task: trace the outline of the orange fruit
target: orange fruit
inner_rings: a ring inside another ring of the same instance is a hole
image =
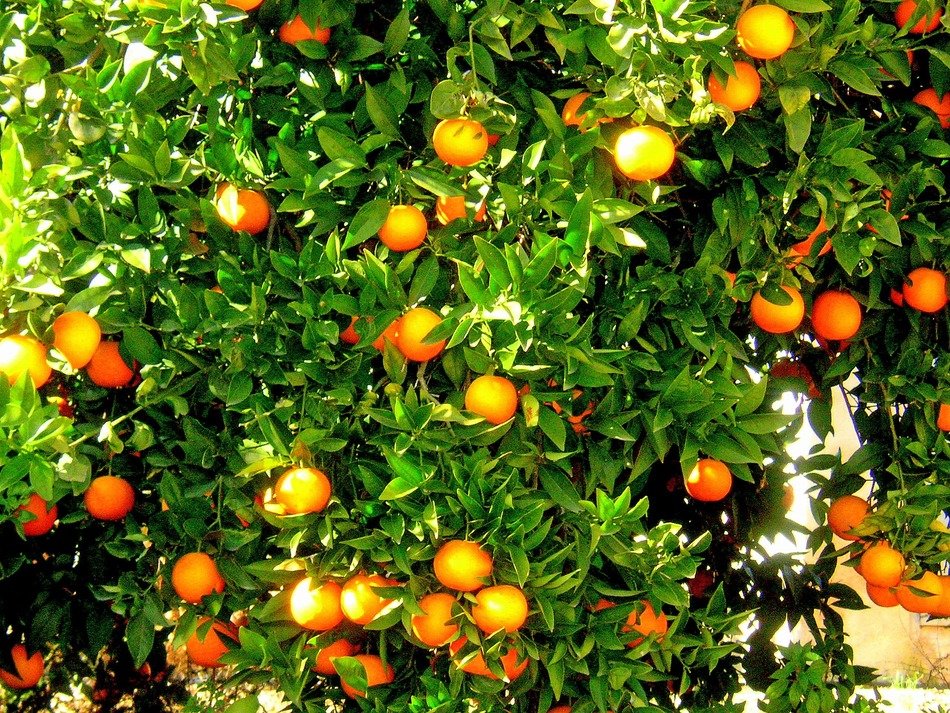
[[[750,303],[750,312],[752,320],[762,330],[775,334],[789,333],[798,328],[804,318],[805,308],[801,294],[797,289],[787,286],[781,286],[791,299],[791,303],[784,305],[779,305],[769,301],[760,292],[756,292]]]
[[[412,616],[411,625],[413,634],[424,644],[429,647],[437,647],[446,643],[456,635],[459,630],[458,625],[452,622],[452,609],[456,601],[455,597],[446,593],[433,593],[425,596],[419,601],[419,605],[425,614]]]
[[[709,458],[699,460],[684,481],[687,492],[692,498],[705,502],[714,502],[724,499],[731,489],[733,477],[728,467],[720,461]]]
[[[905,561],[903,555],[888,543],[883,541],[867,548],[861,557],[860,564],[860,572],[867,582],[879,587],[895,587],[901,582],[905,566]]]
[[[364,625],[372,621],[395,601],[391,599],[386,599],[375,591],[373,587],[395,587],[401,583],[376,574],[367,575],[362,573],[352,576],[343,586],[341,592],[341,606],[344,617],[357,624]]]
[[[493,560],[491,555],[484,551],[478,543],[464,540],[452,540],[443,544],[437,552],[433,562],[433,567],[436,578],[444,587],[464,592],[476,591],[484,585],[484,580],[490,577],[493,569]]]
[[[852,495],[846,495],[838,498],[830,505],[827,516],[827,523],[832,532],[843,539],[853,541],[861,540],[860,536],[849,534],[852,529],[860,526],[869,511],[869,504],[865,499]]]
[[[17,508],[15,512],[22,512],[31,514],[31,519],[22,521],[24,534],[31,537],[46,534],[51,530],[58,516],[58,509],[55,503],[51,506],[41,497],[37,493],[32,493],[27,502]]]
[[[933,14],[928,17],[926,14],[917,21],[911,28],[906,31],[911,34],[922,34],[935,30],[939,25],[943,12],[941,8],[936,8]],[[917,3],[912,0],[903,0],[896,8],[894,16],[897,26],[902,29],[906,27],[917,8]]]
[[[259,7],[265,0],[225,0],[225,3],[230,6],[246,11],[253,10]]]
[[[941,601],[933,607],[932,615],[938,617],[950,617],[950,575],[940,575],[939,578],[942,589]]]
[[[661,129],[654,126],[645,125],[634,127],[623,132],[617,137],[614,148],[614,157],[617,168],[628,178],[635,180],[651,180],[661,177],[669,171],[675,159],[675,146],[669,135]]]
[[[453,663],[462,670],[470,674],[483,676],[493,679],[497,679],[496,675],[490,670],[481,651],[477,651],[472,657],[463,664],[459,662],[458,653],[467,641],[466,637],[462,636],[449,644],[450,655],[453,659]],[[506,677],[509,681],[513,681],[522,675],[527,668],[529,662],[527,657],[519,662],[517,649],[509,648],[499,659]]]
[[[0,339],[0,372],[5,373],[11,385],[15,383],[23,373],[28,373],[36,389],[43,386],[51,377],[52,369],[46,361],[47,349],[45,345],[32,337],[24,335],[10,335]]]
[[[99,344],[95,352],[86,366],[86,373],[92,382],[99,386],[106,388],[120,388],[129,385],[135,375],[133,369],[121,358],[119,341],[102,340]]]
[[[352,656],[358,652],[359,646],[344,638],[340,638],[319,650],[312,670],[317,673],[324,675],[336,675],[336,670],[333,664],[333,660],[338,657],[348,656]]]
[[[735,74],[729,76],[724,87],[714,74],[711,74],[708,81],[708,91],[713,101],[724,105],[735,112],[741,111],[751,108],[759,98],[761,91],[761,79],[755,67],[749,63],[742,61],[735,61],[734,66]]]
[[[224,182],[217,190],[214,205],[219,218],[234,231],[243,231],[253,234],[259,233],[266,229],[270,223],[271,213],[270,205],[264,194],[258,191],[240,188]]]
[[[378,655],[360,654],[353,657],[362,665],[365,672],[367,689],[373,687],[392,683],[395,678],[394,669],[388,663],[384,663]],[[346,681],[341,679],[341,686],[346,694],[351,698],[366,697],[367,690],[359,690],[350,685]]]
[[[950,432],[950,404],[941,403],[939,409],[936,424],[939,429],[946,432]]]
[[[86,509],[93,518],[108,521],[120,521],[133,510],[135,499],[135,491],[129,483],[121,478],[109,475],[104,475],[93,479],[84,494],[84,501]]]
[[[405,252],[415,249],[422,245],[427,234],[427,222],[423,213],[413,205],[397,205],[391,207],[385,222],[378,232],[379,237],[381,242],[394,252]]]
[[[347,344],[354,345],[359,341],[360,337],[355,329],[355,325],[359,318],[352,315],[350,324],[344,329],[340,331],[339,337],[341,341]]]
[[[278,32],[279,39],[285,43],[294,45],[298,42],[303,41],[315,41],[325,45],[328,43],[332,31],[328,28],[322,27],[318,21],[316,27],[312,28],[307,25],[300,14],[282,25]]]
[[[910,612],[917,613],[932,613],[936,607],[940,604],[943,593],[943,586],[939,576],[932,571],[924,571],[918,578],[901,581],[896,590],[896,597],[901,607]],[[920,590],[929,594],[918,594],[913,589]]]
[[[519,588],[511,585],[503,584],[480,589],[475,596],[477,602],[470,612],[477,627],[487,634],[491,634],[501,629],[509,633],[516,631],[522,627],[528,615],[528,603],[523,591]]]
[[[484,222],[486,215],[486,205],[484,200],[477,206],[474,216],[470,215],[464,196],[459,195],[455,196],[442,196],[436,199],[435,210],[436,218],[441,225],[447,225],[455,220],[472,218],[477,222]]]
[[[290,515],[316,513],[320,512],[325,509],[331,496],[331,485],[329,480],[323,472],[315,468],[292,468],[282,474],[275,485],[274,498],[279,505],[283,506],[285,513]]]
[[[16,690],[23,690],[34,687],[38,683],[44,672],[44,662],[41,652],[35,652],[30,657],[24,644],[15,644],[10,650],[15,672],[0,669],[0,681],[10,688]]]
[[[372,316],[364,317],[360,317],[352,316],[350,325],[340,332],[340,340],[348,344],[354,345],[359,342],[360,336],[356,329],[357,322],[361,320],[371,323],[375,320]],[[390,323],[383,332],[372,342],[372,346],[382,352],[384,345],[384,339],[394,344],[398,333],[399,322],[398,318]]]
[[[624,634],[635,631],[643,635],[626,644],[630,648],[636,647],[652,634],[656,634],[658,640],[662,640],[668,629],[668,623],[665,613],[661,612],[657,614],[649,601],[641,600],[642,611],[632,610],[621,630]]]
[[[410,310],[400,318],[395,345],[407,360],[420,362],[427,361],[438,355],[443,349],[447,340],[443,339],[431,344],[423,342],[430,331],[442,323],[442,318],[436,313],[424,307],[417,307]]]
[[[591,92],[579,92],[566,101],[562,110],[562,120],[566,126],[581,126],[587,114],[576,114],[586,99],[591,96]]]
[[[70,311],[62,314],[54,321],[52,327],[54,334],[53,346],[65,357],[72,367],[79,368],[86,366],[95,352],[101,340],[101,330],[97,321],[86,313],[77,311]]]
[[[472,381],[465,393],[465,408],[485,418],[489,423],[496,425],[506,422],[514,416],[518,405],[518,395],[514,386],[507,378],[491,375],[483,375]]]
[[[893,588],[879,587],[866,581],[866,588],[868,596],[873,603],[881,607],[891,607],[898,606],[899,602]]]
[[[828,290],[817,297],[814,301],[812,307],[811,321],[816,335],[827,340],[844,340],[849,339],[857,333],[862,323],[862,315],[860,303],[849,293],[837,290]]]
[[[210,594],[223,592],[225,587],[225,581],[221,575],[213,559],[205,553],[193,552],[184,555],[177,561],[172,570],[171,581],[176,594],[185,601],[194,604],[199,604],[203,597]]]
[[[294,621],[303,628],[314,631],[326,631],[335,627],[343,621],[343,613],[341,605],[342,587],[337,583],[332,581],[317,583],[313,578],[308,576],[300,580],[294,587],[291,594],[290,605],[290,614]]]
[[[818,237],[828,231],[828,227],[824,215],[821,215],[818,225],[809,235],[806,239],[792,245],[791,250],[793,254],[804,257],[810,255],[814,244]],[[826,240],[819,251],[818,256],[824,255],[831,251],[832,245],[830,240]]]
[[[571,706],[565,705],[557,706],[548,710],[548,713],[571,713],[572,709]]]
[[[237,630],[233,625],[216,620],[212,620],[208,617],[202,617],[195,632],[190,636],[186,643],[186,652],[189,659],[193,664],[200,666],[214,668],[223,666],[219,659],[233,646],[237,646]],[[199,633],[209,621],[213,621],[205,636],[201,637]]]
[[[913,97],[913,102],[932,110],[937,116],[942,128],[950,128],[950,92],[946,93],[942,97],[938,97],[935,89],[931,87],[921,91]]]
[[[399,332],[400,328],[401,318],[396,318],[391,322],[377,338],[373,341],[372,346],[381,352],[384,350],[385,342],[387,341],[392,344],[397,346]]]
[[[465,167],[471,166],[481,161],[488,152],[488,135],[481,123],[477,121],[459,118],[441,120],[435,129],[433,136],[433,146],[439,158],[446,163],[452,166]]]
[[[736,23],[736,38],[739,46],[748,56],[759,59],[773,59],[779,57],[790,48],[794,38],[795,30],[794,22],[785,10],[774,5],[756,5],[743,12]]]
[[[909,306],[921,312],[932,313],[939,311],[947,304],[946,277],[944,273],[927,267],[918,267],[909,273],[903,287],[903,295],[905,303]]]

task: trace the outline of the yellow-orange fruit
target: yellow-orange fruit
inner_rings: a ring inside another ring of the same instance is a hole
[[[946,93],[942,97],[938,97],[935,89],[931,87],[918,92],[913,99],[913,102],[932,110],[937,116],[942,128],[950,128],[950,92]]]
[[[294,45],[298,42],[307,40],[314,41],[326,45],[330,39],[331,29],[324,27],[318,22],[315,28],[311,28],[307,25],[302,16],[298,14],[291,20],[283,24],[278,31],[278,36],[281,41],[285,43]]]
[[[135,501],[135,491],[129,483],[121,478],[109,475],[104,475],[93,479],[84,494],[84,503],[88,512],[93,518],[108,521],[120,521],[133,509]]]
[[[759,291],[754,294],[750,303],[750,314],[753,322],[761,329],[767,332],[775,334],[789,333],[798,328],[804,318],[805,310],[804,300],[797,289],[787,286],[781,286],[791,299],[790,303],[783,305],[779,305],[769,301]]]
[[[172,585],[177,595],[187,602],[197,604],[207,595],[224,592],[225,580],[221,575],[214,560],[206,553],[192,552],[184,555],[177,561],[172,570]]]
[[[724,499],[731,489],[733,477],[728,467],[720,461],[709,458],[699,460],[684,481],[687,492],[694,499],[705,502],[714,502]]]
[[[506,378],[493,375],[482,375],[474,380],[469,386],[465,394],[465,408],[483,417],[491,424],[498,425],[507,421],[514,416],[518,405],[518,396],[514,385]]]
[[[941,18],[943,14],[943,10],[939,7],[934,10],[933,15],[927,16],[925,13],[908,31],[909,34],[922,34],[933,31],[939,26]],[[896,24],[899,28],[903,28],[908,25],[913,15],[917,8],[917,3],[912,0],[903,0],[897,7],[894,15]]]
[[[901,582],[905,566],[905,561],[903,555],[886,542],[880,542],[866,549],[861,557],[860,566],[860,572],[867,582],[879,587],[895,587]]]
[[[908,274],[902,289],[904,300],[907,305],[921,312],[932,313],[939,311],[947,304],[947,281],[945,273],[926,267],[918,267]]]
[[[287,515],[317,513],[325,509],[331,497],[331,484],[325,473],[315,468],[292,468],[281,475],[276,484],[274,491],[274,498],[284,509]]]
[[[424,307],[417,307],[410,310],[399,319],[398,331],[395,345],[407,360],[420,362],[430,360],[442,352],[447,340],[443,339],[432,343],[424,343],[425,336],[442,323],[442,318],[436,313]]]
[[[379,237],[381,242],[394,252],[406,252],[417,248],[424,243],[427,233],[427,222],[423,213],[413,205],[397,205],[391,207],[385,222],[378,232]]]
[[[860,303],[849,293],[837,290],[829,290],[819,295],[814,301],[812,307],[811,321],[816,335],[827,340],[846,340],[854,336],[860,328],[862,321],[862,313]]]
[[[755,67],[749,63],[742,61],[735,61],[734,66],[735,75],[729,75],[725,86],[718,80],[715,74],[711,74],[708,81],[708,90],[713,101],[724,105],[735,112],[747,110],[755,104],[761,94],[761,79]]]
[[[461,167],[471,166],[481,161],[488,152],[488,135],[481,123],[477,121],[462,118],[441,120],[436,127],[433,136],[433,146],[440,159],[449,165]]]
[[[31,537],[44,535],[51,530],[58,516],[58,508],[55,503],[51,506],[41,497],[37,493],[32,493],[27,502],[17,508],[17,512],[29,513],[34,518],[28,521],[24,521],[22,526],[25,535]]]
[[[198,628],[186,642],[186,652],[189,659],[193,664],[204,667],[215,668],[223,666],[219,659],[233,647],[237,645],[237,630],[233,625],[219,621],[213,621],[204,638],[200,638],[199,632],[210,619],[209,617],[202,617],[199,621]]]
[[[675,146],[670,136],[663,130],[654,126],[645,125],[631,128],[623,132],[617,137],[614,148],[614,156],[617,167],[626,177],[635,180],[651,180],[661,177],[669,171],[675,159]]]
[[[471,592],[480,589],[491,575],[493,568],[493,558],[478,543],[464,540],[452,540],[443,544],[438,551],[433,562],[434,573],[438,581],[447,588],[465,592]]]
[[[340,638],[324,647],[318,651],[313,668],[314,672],[324,675],[336,675],[336,670],[333,663],[335,658],[352,656],[359,651],[359,646],[349,640],[344,638]]]
[[[305,577],[297,583],[291,593],[290,606],[291,616],[297,624],[306,629],[314,631],[326,631],[335,627],[342,622],[344,616],[341,605],[342,588],[338,583],[331,581],[319,583],[311,577]]]
[[[11,385],[15,383],[23,373],[28,373],[36,389],[45,385],[50,378],[53,371],[46,361],[47,351],[46,346],[34,338],[23,335],[10,335],[0,339],[0,372],[4,373]]]
[[[790,48],[795,35],[795,24],[786,11],[776,5],[756,5],[743,12],[736,24],[736,38],[739,46],[748,56],[759,59],[774,59],[780,56]]]
[[[445,644],[456,635],[459,630],[459,626],[452,621],[452,609],[456,601],[455,597],[446,593],[433,593],[425,596],[419,601],[419,605],[425,614],[412,616],[411,623],[413,634],[426,646],[434,648]]]
[[[65,357],[72,367],[81,368],[87,365],[98,347],[101,340],[101,330],[97,321],[86,313],[77,311],[70,311],[62,314],[54,321],[52,327],[54,334],[53,346]]]
[[[641,600],[642,611],[632,610],[621,630],[624,633],[635,631],[643,635],[628,643],[627,646],[631,648],[638,646],[648,636],[656,633],[658,641],[662,639],[668,630],[668,622],[665,613],[661,611],[657,614],[649,601]]]
[[[476,603],[471,612],[476,625],[486,634],[491,634],[502,629],[509,633],[515,632],[523,626],[528,615],[528,603],[523,591],[519,588],[511,585],[497,585],[480,589],[475,596]]]
[[[14,673],[0,668],[0,681],[10,688],[16,690],[23,690],[34,687],[38,683],[44,672],[44,661],[41,653],[36,652],[29,656],[26,647],[22,644],[16,644],[11,649],[11,656],[15,671]]]
[[[929,571],[925,571],[918,578],[902,581],[898,586],[895,593],[899,604],[907,611],[917,613],[933,613],[935,609],[941,602],[943,591],[942,583],[938,575]],[[919,594],[913,590],[920,590],[924,594]]]
[[[120,388],[129,385],[135,375],[133,370],[121,357],[119,341],[102,340],[85,368],[87,375],[92,382],[99,386],[106,388]]]
[[[855,541],[861,538],[849,532],[860,525],[869,512],[869,503],[862,498],[852,495],[846,495],[836,499],[830,506],[827,517],[829,527],[835,535],[847,540]]]
[[[380,657],[375,655],[360,654],[353,657],[362,665],[365,672],[366,683],[367,689],[377,686],[386,685],[393,682],[395,678],[395,673],[393,667],[387,663],[384,663]],[[341,679],[341,686],[347,695],[352,698],[365,697],[368,691],[356,689],[345,681]]]
[[[214,205],[219,218],[234,231],[245,231],[251,234],[255,234],[261,232],[267,228],[270,222],[271,214],[271,207],[265,195],[261,192],[248,189],[240,189],[230,184],[224,183],[217,190]]]

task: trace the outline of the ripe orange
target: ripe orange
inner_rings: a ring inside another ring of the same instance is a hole
[[[548,713],[571,713],[572,709],[571,706],[565,705],[561,706],[557,706],[553,708],[549,709]]]
[[[386,341],[394,345],[398,345],[398,338],[401,322],[401,318],[396,318],[391,322],[377,338],[373,341],[372,346],[382,353]]]
[[[283,24],[278,31],[278,36],[281,41],[293,45],[300,41],[311,40],[326,45],[330,39],[331,31],[329,28],[322,27],[318,21],[316,27],[310,28],[299,14],[291,20]]]
[[[433,146],[440,159],[449,165],[463,167],[471,166],[481,161],[488,152],[488,138],[487,133],[481,123],[477,121],[459,118],[442,120],[435,128],[433,136]]]
[[[827,340],[844,340],[849,339],[857,333],[862,323],[862,314],[860,304],[850,293],[836,290],[828,290],[817,297],[814,301],[812,307],[811,321],[816,335]]]
[[[173,568],[171,577],[172,585],[177,595],[187,602],[197,604],[208,594],[224,592],[225,581],[221,575],[213,559],[205,553],[195,552],[183,555],[176,563]]]
[[[347,344],[354,345],[359,341],[360,337],[355,328],[356,322],[360,319],[356,316],[352,316],[350,324],[344,329],[340,331],[339,337],[341,341]]]
[[[865,499],[852,495],[846,495],[838,498],[830,505],[827,516],[827,524],[834,534],[846,540],[856,541],[862,538],[849,533],[852,529],[860,526],[869,511],[869,504]]]
[[[483,375],[472,381],[465,393],[465,408],[483,417],[491,424],[498,425],[507,421],[513,417],[517,409],[518,403],[518,394],[513,384],[507,378],[491,375]]]
[[[103,340],[99,344],[95,352],[86,366],[86,373],[92,382],[99,386],[106,388],[120,388],[129,385],[134,376],[134,372],[121,357],[119,342],[115,341]]]
[[[336,675],[336,670],[333,664],[333,660],[338,657],[348,656],[352,656],[358,652],[359,646],[344,638],[340,638],[319,650],[312,670],[317,673],[324,675]]]
[[[294,621],[303,628],[314,631],[326,631],[335,627],[343,621],[343,613],[341,605],[342,587],[337,583],[332,581],[317,583],[313,578],[308,576],[300,580],[292,590],[290,602],[290,614]]]
[[[866,581],[866,589],[868,596],[873,603],[881,607],[891,607],[898,606],[899,602],[893,588],[879,587]]]
[[[710,75],[708,82],[708,90],[713,101],[726,106],[734,112],[742,111],[751,108],[759,98],[761,91],[761,79],[755,67],[749,63],[737,60],[734,64],[735,75],[729,75],[725,88],[714,74]]]
[[[936,8],[933,14],[928,17],[926,14],[917,21],[907,32],[911,34],[922,34],[935,30],[939,25],[943,12],[941,8]],[[894,15],[896,24],[900,28],[904,28],[910,21],[912,16],[917,8],[917,3],[912,0],[903,0],[896,9]]]
[[[769,301],[760,292],[756,292],[750,303],[750,312],[752,320],[757,326],[767,332],[775,334],[789,333],[798,328],[804,318],[805,308],[801,294],[797,289],[787,286],[781,288],[788,294],[792,301],[785,305],[779,305]]]
[[[397,205],[391,207],[385,222],[378,232],[379,237],[381,242],[394,252],[405,252],[415,249],[422,245],[427,234],[427,222],[423,213],[413,205]]]
[[[458,625],[452,622],[452,609],[456,601],[455,597],[446,593],[433,593],[425,596],[419,602],[419,606],[425,613],[421,615],[414,615],[411,620],[412,632],[422,643],[429,647],[437,647],[446,643],[455,636],[459,629]]]
[[[579,92],[566,101],[562,110],[562,120],[566,126],[580,126],[586,117],[586,113],[578,115],[578,111],[586,99],[591,96],[591,92]]]
[[[343,586],[341,592],[341,608],[345,617],[356,624],[364,625],[370,623],[388,607],[392,604],[394,600],[385,598],[375,591],[373,587],[395,587],[401,583],[377,574],[361,574],[353,575]]]
[[[463,664],[459,662],[458,653],[467,641],[466,637],[462,636],[449,644],[450,653],[454,664],[462,670],[470,674],[484,676],[491,679],[497,679],[496,675],[490,670],[481,651],[477,651],[470,659]],[[527,657],[519,662],[517,649],[511,647],[499,659],[506,677],[509,681],[513,681],[522,675],[527,668],[529,661]]]
[[[393,667],[387,663],[384,663],[380,657],[375,655],[361,654],[353,657],[360,662],[364,669],[367,689],[372,687],[389,684],[394,681],[395,675]],[[341,678],[341,686],[346,694],[352,698],[365,697],[368,690],[360,690],[353,687]]]
[[[950,575],[940,575],[939,578],[941,584],[942,590],[941,598],[940,602],[933,607],[932,615],[938,617],[950,617]]]
[[[37,493],[32,493],[27,502],[17,508],[16,512],[29,513],[33,518],[23,521],[23,531],[26,536],[38,536],[48,533],[52,528],[58,516],[58,509],[55,503],[51,506],[41,497]]]
[[[217,189],[214,205],[219,218],[234,231],[245,231],[251,234],[255,234],[261,232],[269,226],[271,215],[270,205],[264,194],[258,191],[246,189],[240,189],[228,183],[223,183]]]
[[[669,135],[658,127],[645,125],[634,127],[623,132],[615,139],[614,156],[617,167],[626,177],[635,180],[651,180],[661,177],[669,171],[675,159],[675,146]]]
[[[918,267],[909,273],[903,287],[903,297],[907,305],[922,312],[933,313],[942,309],[947,303],[947,281],[944,273],[927,267]]]
[[[916,103],[932,110],[937,116],[942,128],[950,128],[950,92],[946,93],[942,97],[938,97],[935,89],[931,87],[923,90],[916,94],[913,100]]]
[[[476,603],[471,612],[474,621],[478,628],[487,634],[491,634],[501,629],[509,633],[516,631],[522,627],[528,615],[528,603],[523,591],[517,587],[505,584],[482,588],[475,596]]]
[[[938,575],[930,571],[924,571],[918,578],[901,581],[896,590],[896,597],[901,607],[910,612],[917,613],[932,613],[941,602],[943,591],[942,583]],[[913,589],[920,590],[929,594],[916,594]]]
[[[803,257],[810,255],[814,244],[818,237],[828,231],[828,227],[823,213],[820,218],[817,226],[809,235],[806,239],[792,245],[791,250],[793,254]],[[831,251],[832,245],[830,240],[826,240],[819,251],[818,256],[824,255]]]
[[[245,11],[253,10],[260,6],[265,0],[225,0],[226,4]]]
[[[11,689],[20,690],[31,688],[38,683],[44,672],[44,662],[41,652],[35,652],[30,657],[24,644],[15,644],[10,650],[15,672],[0,669],[0,680]]]
[[[193,664],[200,666],[214,668],[223,666],[219,659],[233,647],[237,645],[237,630],[232,624],[215,620],[213,621],[208,617],[202,617],[199,621],[198,628],[189,638],[186,643],[186,652],[189,659]],[[213,622],[208,629],[205,636],[201,637],[199,633],[209,621]]]
[[[101,330],[97,321],[86,313],[77,311],[70,311],[62,314],[54,321],[52,327],[54,334],[53,346],[65,357],[72,367],[79,368],[86,366],[95,352],[101,340]]]
[[[28,373],[36,389],[43,386],[51,376],[52,370],[46,361],[47,349],[45,345],[30,336],[20,335],[10,335],[0,339],[0,372],[5,373],[11,385],[15,383],[24,372]]]
[[[950,404],[941,403],[939,409],[936,424],[939,429],[946,432],[950,432]]]
[[[275,486],[274,497],[278,504],[283,506],[285,513],[289,515],[320,512],[325,509],[331,496],[331,485],[329,480],[323,472],[315,468],[292,468],[281,475]]]
[[[108,521],[120,521],[133,510],[135,499],[135,491],[129,483],[121,478],[109,475],[104,475],[93,479],[84,494],[84,501],[86,509],[93,518]]]
[[[711,502],[723,500],[731,489],[733,477],[728,467],[720,461],[709,458],[699,460],[684,481],[687,492],[692,498],[705,502]]]
[[[400,318],[395,345],[407,360],[420,362],[427,361],[438,355],[443,349],[447,340],[443,339],[431,344],[424,342],[426,335],[443,322],[442,318],[436,313],[424,307],[417,307],[410,310]]]
[[[736,37],[739,47],[750,57],[769,60],[779,57],[791,47],[796,29],[793,21],[786,11],[774,5],[756,5],[746,10],[738,19],[736,27]]]
[[[882,541],[867,548],[861,557],[860,564],[860,572],[867,582],[879,587],[896,587],[901,581],[905,567],[905,561],[903,555],[892,547],[889,543]]]
[[[648,600],[641,600],[642,611],[632,610],[621,630],[624,634],[635,631],[643,635],[628,643],[627,647],[634,648],[643,642],[645,638],[656,633],[658,641],[662,639],[668,630],[668,620],[662,610],[657,614]]]
[[[438,222],[443,225],[447,225],[457,219],[463,219],[472,218],[477,222],[484,222],[486,215],[486,205],[484,201],[479,204],[475,212],[474,217],[470,215],[464,196],[458,195],[456,196],[444,196],[437,198],[435,206],[435,212]]]
[[[491,576],[493,565],[492,556],[483,550],[478,543],[464,540],[452,540],[443,544],[438,551],[433,562],[433,567],[436,578],[444,587],[464,592],[476,591],[484,585],[484,581]]]

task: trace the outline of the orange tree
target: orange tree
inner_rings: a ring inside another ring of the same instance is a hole
[[[449,711],[731,711],[742,684],[765,692],[767,711],[873,710],[873,703],[848,699],[870,672],[853,667],[836,608],[862,606],[852,589],[830,582],[840,555],[874,551],[874,593],[948,615],[946,505],[950,386],[945,287],[950,56],[940,3],[780,0],[773,4],[652,0],[357,2],[353,0],[9,0],[0,14],[0,300],[4,312],[0,345],[0,526],[0,663],[13,705],[44,710],[51,695],[78,683],[105,710],[129,690],[145,711],[162,703],[166,641],[203,666],[231,665],[229,682],[280,688],[297,709]],[[809,534],[816,563],[767,552],[768,539],[793,531],[784,485],[792,473],[807,474],[819,523],[832,499],[857,492],[870,502],[840,519]],[[844,394],[862,445],[850,459],[821,454],[791,462],[784,449],[803,423],[828,436],[833,391]],[[804,621],[815,643],[777,648],[773,633]],[[776,397],[792,389],[808,396],[794,416],[774,411]],[[257,710],[252,696],[229,710]],[[37,650],[48,664],[38,683]]]

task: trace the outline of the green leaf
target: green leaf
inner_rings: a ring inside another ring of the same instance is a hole
[[[155,638],[155,627],[144,611],[132,616],[126,625],[125,636],[128,647],[132,657],[135,668],[141,667],[145,662],[152,649]]]
[[[126,327],[123,333],[123,344],[135,360],[143,364],[156,364],[161,362],[164,355],[162,350],[153,336],[144,328],[136,326]]]
[[[407,41],[411,27],[408,8],[403,8],[397,16],[392,21],[387,30],[383,44],[384,52],[387,57],[393,57],[401,52]]]
[[[347,230],[343,245],[344,250],[364,242],[378,233],[379,229],[383,226],[389,213],[391,206],[387,200],[377,199],[364,204],[356,213]]]

